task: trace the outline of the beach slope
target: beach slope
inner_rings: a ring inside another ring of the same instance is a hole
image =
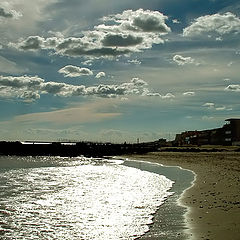
[[[142,155],[130,155],[129,158],[149,161],[171,166],[179,166],[186,169],[192,170],[197,175],[193,186],[184,192],[179,201],[180,203],[188,208],[185,218],[187,228],[192,239],[236,240],[240,239],[240,152],[201,152],[197,153],[189,152],[153,152]]]

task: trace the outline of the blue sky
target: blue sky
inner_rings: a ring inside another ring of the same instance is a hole
[[[0,2],[0,140],[48,140],[55,141],[60,139],[123,142],[135,142],[138,137],[142,141],[149,141],[161,138],[173,139],[176,133],[186,130],[199,130],[223,126],[225,118],[240,117],[240,105],[239,101],[240,89],[239,69],[240,57],[240,1],[206,0],[131,0],[114,1],[110,0],[34,0],[8,0]]]

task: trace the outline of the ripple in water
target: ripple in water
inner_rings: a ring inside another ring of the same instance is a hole
[[[20,161],[25,167],[13,169],[7,168],[0,170],[0,238],[5,239],[78,239],[97,239],[101,240],[112,239],[134,239],[144,234],[149,229],[148,224],[152,223],[152,216],[163,202],[165,198],[171,194],[167,191],[171,188],[173,182],[163,176],[133,168],[120,165],[115,162],[100,161],[96,161],[88,159],[34,158],[19,158],[17,159],[8,159],[8,162],[15,161]]]

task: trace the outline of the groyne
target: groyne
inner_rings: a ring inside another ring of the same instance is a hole
[[[129,154],[141,154],[153,151],[156,151],[158,147],[150,144],[139,143],[133,144],[126,144],[128,143],[121,144],[105,143],[83,142],[70,143],[52,142],[22,142],[18,141],[12,142],[2,141],[0,144],[0,155],[6,155],[29,156],[42,156],[46,155],[53,156],[66,156],[71,157],[83,155],[85,156],[98,157],[114,155]]]

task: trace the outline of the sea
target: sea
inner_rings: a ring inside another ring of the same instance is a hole
[[[175,181],[168,178],[164,175],[152,171],[141,169],[138,161],[130,161],[114,158],[58,157],[45,156],[41,157],[34,157],[0,156],[0,240],[28,239],[85,240],[101,240],[138,239],[149,232],[156,212],[161,210],[161,206],[174,194],[172,190]],[[153,165],[149,168],[157,169]]]

